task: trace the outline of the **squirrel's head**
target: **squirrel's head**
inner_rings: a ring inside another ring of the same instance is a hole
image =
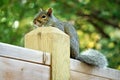
[[[36,26],[41,27],[42,25],[46,25],[47,24],[49,20],[52,15],[52,8],[50,8],[46,11],[41,9],[37,15],[35,17],[33,21],[33,22]]]

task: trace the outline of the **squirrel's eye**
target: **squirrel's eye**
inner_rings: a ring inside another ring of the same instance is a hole
[[[43,14],[42,18],[46,18],[45,14],[44,16]]]

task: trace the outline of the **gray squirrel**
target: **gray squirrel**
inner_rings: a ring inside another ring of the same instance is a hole
[[[53,13],[52,8],[47,9],[49,10],[43,10],[41,9],[37,15],[35,17],[33,21],[34,24],[38,27],[46,26],[50,26],[55,27],[61,30],[70,36],[70,56],[71,58],[79,60],[88,64],[93,65],[98,67],[103,68],[107,67],[108,63],[106,58],[103,54],[98,51],[93,49],[89,49],[85,51],[83,51],[80,55],[79,50],[79,41],[77,33],[74,27],[69,23],[60,21],[60,20],[55,17],[52,13],[52,11]]]

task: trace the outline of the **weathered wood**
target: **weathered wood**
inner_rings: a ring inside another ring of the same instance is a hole
[[[0,80],[50,80],[50,66],[46,66],[39,64],[31,63],[23,61],[17,60],[6,58],[0,57]]]
[[[30,49],[20,47],[7,44],[3,43],[0,43],[0,56],[3,57],[7,57],[19,60],[31,62],[35,63],[42,64],[50,65],[50,54],[49,53],[45,53],[43,52]],[[45,57],[46,60],[44,60]]]
[[[69,80],[70,78],[69,64],[70,62],[70,43],[69,36],[64,33],[58,29],[53,27],[40,27],[36,29],[27,34],[26,33],[25,40],[25,47],[37,50],[41,50],[42,51],[51,53],[52,60],[51,61],[51,66],[52,70],[51,71],[52,73],[51,80]]]
[[[82,73],[74,71],[71,70],[71,80],[112,80],[107,78],[106,78],[93,75],[87,74]]]
[[[49,79],[56,80],[120,80],[120,71],[114,69],[108,68],[103,69],[101,68],[94,67],[81,62],[73,59],[70,60],[70,71],[69,68],[69,60],[70,54],[69,46],[70,48],[69,41],[69,37],[65,34],[59,30],[55,28],[51,27],[46,27],[48,28],[43,27],[42,28],[38,28],[27,34],[25,38],[25,46],[32,49],[23,48],[3,43],[0,43],[0,80],[51,80]],[[52,75],[51,77],[51,73],[52,71]],[[31,50],[34,49],[36,50]],[[71,78],[70,76],[71,73]]]
[[[70,70],[73,71],[86,74],[98,77],[107,78],[104,80],[108,79],[113,80],[120,80],[120,71],[118,70],[113,69],[109,68],[105,68],[105,69],[94,67],[81,62],[73,59],[71,59],[70,62]],[[79,80],[81,79],[77,79],[75,80]],[[80,76],[79,73],[78,76]],[[84,78],[83,80],[85,80]],[[99,80],[101,80],[100,78]]]

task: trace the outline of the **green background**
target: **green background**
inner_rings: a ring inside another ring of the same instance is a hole
[[[56,17],[63,21],[67,21],[72,23],[75,27],[78,33],[80,40],[80,51],[83,51],[89,48],[93,48],[98,50],[104,54],[107,58],[109,62],[109,67],[117,69],[120,69],[120,0],[1,0],[0,3],[0,42],[8,43],[11,44],[19,46],[24,46],[24,35],[30,31],[34,29],[33,21],[34,17],[39,10],[40,8],[47,9],[50,7],[53,8],[53,12]]]

